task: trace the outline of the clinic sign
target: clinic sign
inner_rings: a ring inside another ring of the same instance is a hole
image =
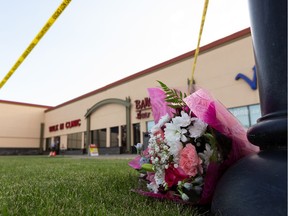
[[[64,128],[68,129],[81,126],[81,119],[75,119],[77,120],[68,121],[64,123],[57,124],[55,125],[49,126],[49,132],[57,132],[55,131],[66,129]]]
[[[135,101],[136,114],[136,118],[138,119],[142,119],[149,118],[151,114],[150,111],[151,111],[151,107],[150,98],[146,97],[144,99],[140,100],[135,100],[134,103]]]

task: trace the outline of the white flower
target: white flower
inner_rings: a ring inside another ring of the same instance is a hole
[[[165,186],[164,185],[166,184],[165,179],[165,172],[163,167],[161,165],[160,167],[156,167],[156,171],[154,177],[155,181],[158,186],[161,185]]]
[[[154,134],[160,131],[162,126],[164,126],[165,123],[169,122],[171,118],[170,117],[168,113],[167,114],[161,117],[157,124],[156,124],[152,127],[150,131],[151,131],[152,134]]]
[[[169,122],[171,118],[170,117],[168,113],[166,115],[162,116],[158,122],[158,123],[160,126],[161,128],[165,123]]]
[[[181,142],[176,142],[172,143],[169,150],[171,156],[172,154],[174,157],[174,162],[178,162],[179,156],[180,153],[183,148],[183,146]]]
[[[168,145],[171,145],[171,143],[176,142],[181,140],[182,142],[186,142],[187,140],[186,136],[183,134],[187,133],[187,130],[185,129],[180,129],[182,128],[178,125],[171,123],[166,123],[166,128],[163,130],[165,131],[164,134],[167,141]]]
[[[195,184],[202,184],[203,182],[203,177],[199,176],[200,177],[195,178],[193,182]]]
[[[189,200],[189,197],[184,193],[181,194],[182,200],[187,201]]]
[[[192,189],[193,185],[191,183],[185,182],[183,185],[183,187],[187,189],[188,190]]]
[[[172,120],[174,124],[179,126],[182,127],[186,127],[191,124],[191,118],[186,112],[182,111],[181,112],[181,116],[178,116],[172,119]]]
[[[205,133],[207,126],[207,124],[199,119],[194,117],[195,118],[191,118],[192,122],[192,125],[188,127],[188,128],[190,135],[191,138],[196,138],[200,137]]]
[[[147,188],[155,193],[159,192],[158,191],[158,185],[156,183],[152,182],[148,184],[147,183]]]
[[[143,146],[143,144],[141,143],[137,143],[137,145],[135,145],[135,146],[137,150],[141,150]]]
[[[164,164],[166,161],[166,156],[163,156],[160,161],[161,164]]]
[[[161,129],[158,124],[157,124],[153,126],[150,131],[151,131],[151,134],[154,134],[161,130]]]
[[[205,151],[204,149],[203,153],[199,153],[199,156],[202,157],[200,158],[204,160],[204,164],[207,166],[208,166],[210,161],[210,157],[211,157],[213,153],[213,149],[211,149],[210,145],[206,143],[205,146]]]
[[[198,194],[200,194],[202,191],[202,187],[200,186],[197,186],[193,187],[193,190]]]
[[[159,146],[155,146],[155,151],[156,153],[160,151]]]

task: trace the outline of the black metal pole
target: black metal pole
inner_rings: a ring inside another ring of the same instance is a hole
[[[254,52],[257,70],[257,75],[262,116],[255,125],[248,130],[247,136],[250,142],[260,147],[261,151],[257,154],[243,158],[230,168],[226,172],[218,183],[212,203],[211,211],[215,215],[231,215],[235,216],[252,215],[270,216],[271,215],[287,216],[287,0],[249,0],[249,5],[251,21],[251,28]]]
[[[250,128],[248,132],[248,139],[253,143],[257,145],[262,149],[281,147],[286,147],[287,143],[287,0],[279,0],[275,1],[271,0],[250,0],[249,5],[251,21],[251,28],[255,58],[257,70],[257,76],[259,87],[259,92],[262,116],[256,125]]]

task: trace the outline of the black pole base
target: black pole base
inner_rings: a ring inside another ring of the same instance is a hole
[[[258,123],[254,125],[250,128],[249,129],[247,133],[247,137],[250,142],[260,147],[261,150],[276,149],[287,149],[287,115],[286,111],[285,113],[278,112],[278,113],[261,117],[258,121]]]
[[[213,215],[230,216],[253,216],[257,215],[266,216],[287,216],[287,150],[277,150],[273,151],[269,151],[262,151],[255,155],[245,157],[239,161],[227,171],[218,183],[212,203],[211,211]]]

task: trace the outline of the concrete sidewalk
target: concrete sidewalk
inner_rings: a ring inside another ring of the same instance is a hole
[[[93,159],[132,159],[136,157],[138,155],[136,154],[125,154],[111,155],[107,155],[91,156],[87,155],[89,154],[81,155],[64,155],[66,154],[62,155],[61,154],[56,156],[57,157],[62,157],[71,158],[75,158],[75,159],[77,158],[82,159],[80,158]]]

